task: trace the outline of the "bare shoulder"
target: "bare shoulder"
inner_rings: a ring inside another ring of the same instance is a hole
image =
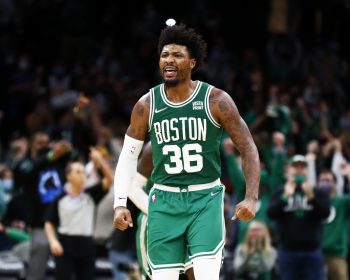
[[[144,117],[148,117],[150,108],[150,93],[148,92],[140,98],[134,106],[132,114],[136,113],[138,117],[139,116]]]
[[[133,108],[131,115],[130,125],[127,130],[127,134],[131,137],[136,139],[143,140],[145,139],[148,129],[148,121],[150,109],[150,95],[151,94],[147,93],[141,97],[136,103]]]
[[[223,124],[233,118],[235,119],[240,117],[238,110],[232,98],[228,93],[221,89],[217,88],[214,87],[211,92],[209,98],[210,109],[213,116],[218,122],[218,123]]]
[[[239,113],[238,109],[231,96],[226,92],[218,88],[214,88],[211,93],[209,100],[210,107],[211,113],[217,122],[221,125],[231,138],[235,145],[241,152],[247,148],[251,147],[253,144],[251,135],[249,130],[246,124]]]

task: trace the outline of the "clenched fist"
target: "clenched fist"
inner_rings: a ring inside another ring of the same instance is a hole
[[[243,201],[236,205],[234,215],[232,218],[232,220],[238,219],[242,221],[247,222],[254,218],[255,217],[257,201],[254,199],[247,199],[247,198],[243,200]]]
[[[129,227],[133,227],[133,222],[132,220],[130,211],[125,207],[121,206],[115,208],[114,223],[115,228],[116,228],[123,231]]]

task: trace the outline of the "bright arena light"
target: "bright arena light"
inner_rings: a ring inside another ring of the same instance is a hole
[[[165,23],[166,23],[167,26],[172,26],[176,24],[176,21],[172,18],[168,18],[170,19],[167,19]]]

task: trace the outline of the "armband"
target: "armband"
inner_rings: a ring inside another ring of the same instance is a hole
[[[125,135],[123,147],[119,157],[118,162],[115,173],[114,182],[114,209],[119,206],[123,206],[126,207],[127,203],[127,197],[129,188],[132,183],[137,171],[137,163],[138,157],[142,149],[144,141],[138,140]]]

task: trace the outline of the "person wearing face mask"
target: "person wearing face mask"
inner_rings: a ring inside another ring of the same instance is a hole
[[[350,195],[337,195],[336,190],[336,175],[329,170],[326,169],[321,171],[318,177],[318,182],[317,187],[325,192],[329,195],[331,203],[331,211],[329,216],[324,222],[323,229],[324,235],[323,233],[322,247],[327,269],[327,280],[348,280],[348,272],[347,258],[348,250],[348,227],[344,226],[349,222],[350,212]],[[350,179],[350,171],[346,174]]]
[[[11,198],[12,193],[13,189],[13,177],[11,169],[7,166],[5,165],[1,165],[0,168],[0,218],[5,214],[7,204]]]
[[[324,280],[324,261],[322,251],[322,247],[323,221],[329,216],[330,210],[330,203],[329,198],[326,193],[319,189],[314,187],[308,176],[308,164],[306,158],[302,155],[294,155],[291,160],[288,166],[286,175],[287,181],[282,188],[276,190],[272,195],[267,213],[270,218],[276,221],[277,229],[276,233],[278,241],[278,254],[277,261],[280,280],[293,280],[297,279],[310,280]]]

